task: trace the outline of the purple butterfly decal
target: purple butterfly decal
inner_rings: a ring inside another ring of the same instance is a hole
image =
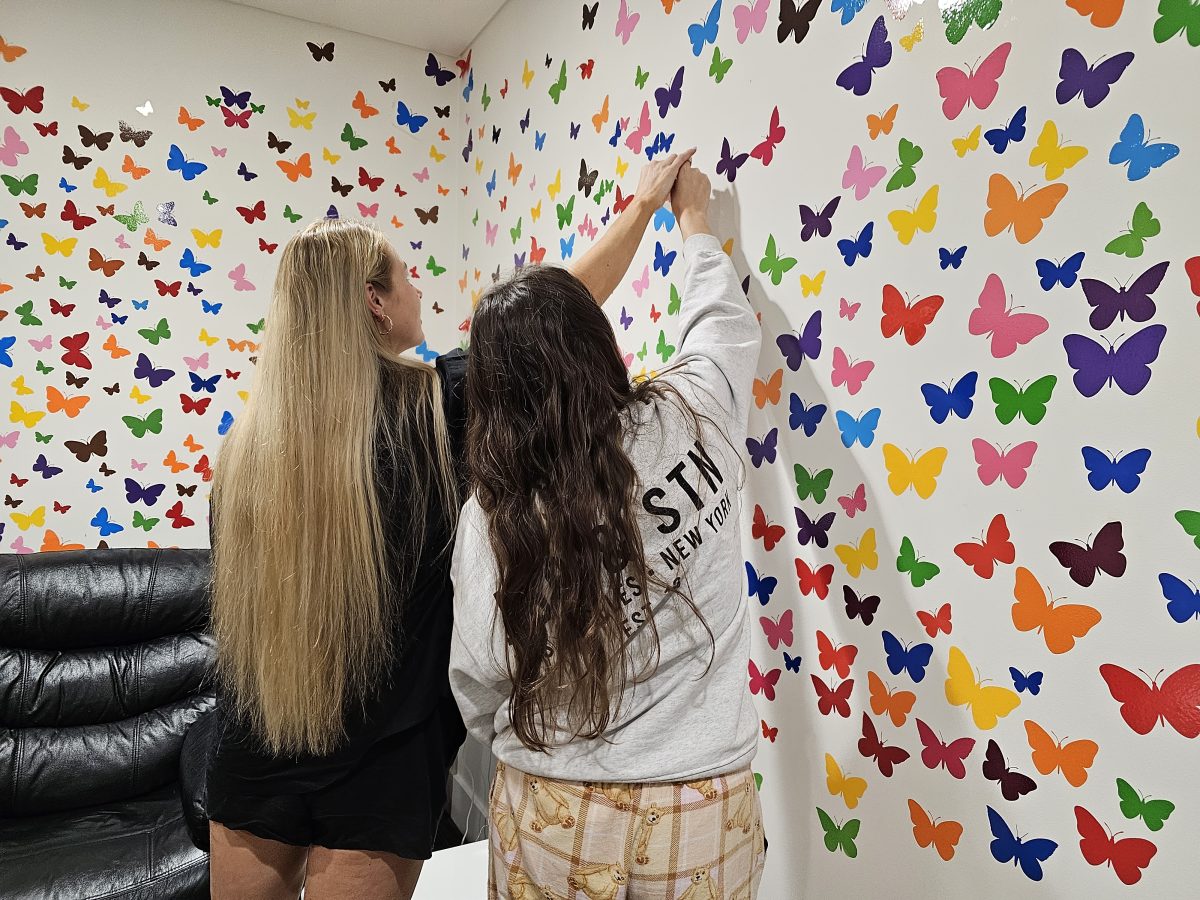
[[[840,194],[828,202],[819,213],[805,204],[799,204],[799,211],[802,224],[801,235],[801,240],[806,242],[812,238],[814,234],[824,238],[831,234],[832,226],[832,218],[838,207],[840,200]]]
[[[654,95],[658,108],[659,118],[664,118],[671,107],[679,107],[681,100],[682,86],[684,74],[684,67],[680,65],[670,85],[654,89]]]
[[[1145,322],[1152,318],[1156,310],[1156,306],[1151,296],[1161,283],[1169,266],[1169,262],[1164,261],[1148,269],[1134,280],[1129,287],[1114,287],[1096,279],[1082,278],[1080,282],[1088,302],[1093,309],[1088,322],[1095,330],[1104,330],[1113,324],[1118,318],[1122,320],[1127,318],[1134,322]]]
[[[746,161],[749,157],[749,153],[732,154],[728,138],[724,138],[721,153],[721,157],[717,164],[716,171],[718,175],[724,175],[730,183],[734,182],[738,170]]]
[[[1117,346],[1111,345],[1105,347],[1083,335],[1071,334],[1064,337],[1063,343],[1069,365],[1076,370],[1072,380],[1082,396],[1092,397],[1110,383],[1115,383],[1125,394],[1136,395],[1146,387],[1151,376],[1150,364],[1156,360],[1167,329],[1164,325],[1156,324],[1142,329]]]
[[[1056,541],[1049,544],[1049,549],[1063,567],[1068,569],[1071,579],[1080,586],[1087,587],[1093,583],[1097,574],[1102,571],[1113,577],[1121,577],[1126,570],[1127,560],[1122,551],[1124,546],[1121,521],[1113,521],[1104,525],[1092,541],[1085,545],[1064,541]]]
[[[821,311],[817,310],[811,314],[802,332],[780,334],[776,340],[777,345],[784,356],[790,369],[797,372],[806,357],[811,360],[818,359],[821,351]]]
[[[634,320],[632,316],[628,315],[626,308],[622,305],[620,316],[620,322],[624,330],[628,330],[633,323]]]
[[[121,298],[113,297],[108,294],[106,290],[100,289],[99,302],[107,306],[111,309],[121,302],[122,302]]]
[[[244,91],[236,94],[227,87],[222,85],[220,89],[222,93],[225,106],[232,108],[236,106],[241,109],[246,109],[251,97],[251,91]]]
[[[175,375],[175,371],[164,368],[155,368],[145,353],[139,353],[133,374],[135,378],[147,380],[150,387],[157,388]]]
[[[165,488],[165,484],[158,484],[143,486],[133,479],[126,477],[125,482],[125,488],[127,500],[131,504],[141,502],[149,507],[155,505]]]
[[[1086,108],[1094,108],[1107,97],[1111,89],[1134,59],[1134,52],[1123,52],[1090,66],[1080,52],[1072,47],[1063,51],[1059,74],[1060,81],[1056,89],[1056,98],[1059,104],[1065,104],[1081,95]]]
[[[48,479],[62,473],[63,469],[49,464],[45,454],[39,454],[32,468],[34,472],[40,473],[44,479]]]
[[[891,61],[893,48],[889,40],[884,17],[880,15],[871,30],[864,53],[861,59],[850,64],[838,76],[835,82],[838,86],[851,91],[858,96],[866,95],[871,88],[874,72],[883,68]]]
[[[514,268],[518,269],[524,267],[526,263],[526,252],[524,251],[519,254],[514,254]]]
[[[434,54],[431,51],[428,55],[425,70],[425,74],[435,79],[436,83],[440,87],[448,83],[456,77],[453,70],[443,69]]]
[[[829,532],[836,517],[836,512],[830,511],[816,520],[812,520],[805,511],[795,506],[794,510],[798,528],[797,539],[801,545],[807,546],[810,542],[821,548],[826,548],[829,543]]]
[[[778,428],[772,428],[761,441],[748,436],[745,442],[753,464],[757,469],[765,462],[772,464],[776,461],[778,441]]]

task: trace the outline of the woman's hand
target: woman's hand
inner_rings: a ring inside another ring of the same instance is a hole
[[[636,198],[644,203],[649,210],[653,211],[664,205],[671,194],[680,167],[686,165],[690,160],[696,148],[692,147],[680,153],[653,160],[641,170],[635,194]]]
[[[711,233],[708,221],[708,211],[711,192],[711,182],[706,174],[692,165],[689,159],[680,167],[670,193],[671,207],[680,226],[682,236],[685,241],[693,233]]]

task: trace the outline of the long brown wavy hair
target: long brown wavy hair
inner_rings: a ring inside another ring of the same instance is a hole
[[[671,384],[650,380],[631,383],[611,326],[585,285],[566,269],[550,265],[526,267],[489,289],[475,309],[468,366],[468,466],[472,487],[486,516],[498,575],[497,605],[507,642],[506,663],[512,686],[511,726],[524,746],[545,752],[560,721],[578,738],[600,738],[618,713],[626,686],[651,675],[660,660],[659,637],[652,612],[647,619],[654,647],[645,667],[635,672],[628,646],[622,589],[631,577],[641,598],[650,598],[650,588],[681,598],[713,635],[684,587],[650,575],[637,518],[641,489],[638,474],[623,445],[633,405],[670,397],[687,413],[698,438],[701,418]]]
[[[365,301],[365,285],[390,293],[399,262],[381,232],[351,220],[327,219],[314,222],[293,237],[282,252],[249,402],[224,441],[214,473],[212,625],[218,644],[217,670],[232,710],[246,719],[272,753],[323,753],[333,749],[344,735],[345,715],[353,701],[363,702],[376,687],[394,651],[401,610],[424,546],[426,511],[440,506],[452,523],[458,507],[439,380],[431,366],[399,357],[386,347]],[[402,494],[412,527],[384,534],[385,514],[397,501],[393,493]],[[386,483],[377,483],[378,473],[390,473]]]

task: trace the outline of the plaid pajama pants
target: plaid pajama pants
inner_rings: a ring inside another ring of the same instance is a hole
[[[703,781],[631,784],[567,782],[533,776],[498,761],[489,799],[489,900],[754,900],[765,863],[765,842],[758,794],[750,767]]]

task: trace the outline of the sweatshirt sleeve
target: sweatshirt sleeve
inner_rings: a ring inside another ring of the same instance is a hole
[[[497,662],[493,634],[495,611],[495,566],[479,506],[472,497],[461,511],[451,570],[454,587],[454,626],[451,639],[449,681],[465,725],[472,736],[490,748],[497,734],[495,726],[496,714],[510,698],[510,682]]]
[[[760,325],[742,289],[733,264],[713,234],[694,234],[686,240],[684,250],[689,266],[683,289],[678,354],[675,362],[682,366],[677,374],[694,383],[716,401],[723,413],[731,439],[738,440],[738,434],[745,431],[753,376],[756,369],[761,341]]]

